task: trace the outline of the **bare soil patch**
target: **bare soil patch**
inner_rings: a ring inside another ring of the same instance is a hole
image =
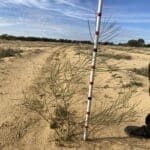
[[[135,49],[120,47],[113,47],[105,46],[99,51],[95,84],[95,89],[92,110],[93,114],[100,102],[104,101],[104,103],[114,100],[120,91],[120,88],[127,88],[131,87],[135,89],[131,99],[131,103],[138,103],[139,105],[136,109],[140,115],[137,120],[129,123],[125,123],[121,125],[111,125],[103,130],[98,131],[92,136],[90,141],[86,143],[82,142],[70,144],[70,147],[57,147],[52,140],[53,130],[50,130],[49,124],[40,116],[35,112],[29,110],[22,106],[23,100],[23,91],[29,88],[37,81],[38,77],[41,72],[41,68],[46,65],[46,59],[50,56],[52,51],[56,51],[62,49],[68,54],[72,60],[78,55],[90,56],[91,46],[85,45],[77,45],[53,43],[23,42],[14,43],[13,41],[5,41],[0,44],[0,48],[8,48],[8,46],[14,49],[18,48],[23,50],[20,57],[11,56],[11,59],[0,61],[0,133],[0,149],[7,150],[12,150],[16,149],[23,150],[29,150],[70,149],[108,149],[112,150],[129,149],[150,149],[150,140],[129,138],[124,132],[124,127],[129,124],[132,125],[141,125],[144,123],[144,119],[147,113],[149,113],[150,108],[150,104],[148,92],[148,81],[147,76],[142,74],[144,71],[139,69],[144,68],[148,65],[150,58],[150,51],[143,49]],[[82,100],[81,105],[76,106],[78,112],[85,112],[87,99],[85,93],[85,99]],[[106,69],[106,65],[101,63],[107,60],[107,71]],[[87,88],[88,86],[88,76],[84,77],[87,81]],[[136,68],[136,72],[132,70]]]

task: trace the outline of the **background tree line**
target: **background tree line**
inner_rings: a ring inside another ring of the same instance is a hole
[[[13,40],[28,41],[35,41],[50,42],[55,42],[70,43],[75,43],[80,44],[78,43],[88,44],[92,44],[92,42],[90,41],[81,41],[77,40],[61,39],[54,39],[42,37],[32,37],[16,36],[6,34],[2,34],[1,36],[0,34],[0,39],[3,40]],[[126,43],[120,43],[116,44],[112,42],[103,42],[101,43],[100,41],[100,44],[105,45],[115,45],[124,46],[139,47],[150,47],[150,44],[145,44],[145,43],[144,39],[136,39],[138,40],[133,39],[131,40],[130,40]]]
[[[42,37],[28,37],[20,36],[16,36],[5,34],[1,35],[0,34],[0,39],[3,40],[13,40],[28,41],[35,41],[50,42],[55,42],[70,43],[80,43],[89,44],[93,44],[89,41],[79,41],[75,40],[63,39],[54,39]]]

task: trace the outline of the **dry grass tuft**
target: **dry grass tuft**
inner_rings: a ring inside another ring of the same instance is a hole
[[[105,58],[110,58],[118,60],[124,59],[126,60],[130,60],[133,58],[131,56],[123,53],[121,54],[105,53],[100,53],[99,56],[101,56]]]
[[[147,77],[148,77],[148,65],[147,67],[137,68],[139,69],[135,68],[132,70],[132,71],[139,75],[141,75]]]
[[[9,48],[7,49],[0,49],[0,58],[11,57],[17,55],[18,55],[24,51],[20,49],[15,49],[17,50]]]

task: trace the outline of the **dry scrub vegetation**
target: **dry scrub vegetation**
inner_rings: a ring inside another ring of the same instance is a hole
[[[39,82],[35,83],[31,88],[29,93],[25,93],[25,101],[24,105],[28,108],[34,111],[35,111],[50,124],[50,128],[54,129],[55,131],[55,138],[56,142],[66,141],[70,141],[74,139],[76,139],[76,136],[80,133],[81,135],[81,119],[77,115],[75,105],[76,101],[79,102],[81,101],[81,97],[78,97],[79,92],[81,94],[80,96],[84,93],[85,89],[84,88],[85,83],[84,81],[84,77],[86,73],[86,72],[81,68],[86,66],[87,62],[87,60],[79,58],[73,62],[67,58],[65,54],[59,52],[55,52],[48,58],[47,63],[47,65],[43,68],[42,73],[38,80]]]
[[[1,41],[1,51],[5,49],[7,54],[0,58],[0,99],[1,103],[0,110],[0,149],[5,150],[12,150],[17,149],[21,150],[54,149],[68,149],[71,147],[79,149],[142,149],[150,147],[149,141],[138,139],[128,137],[124,132],[124,128],[129,125],[143,125],[145,117],[150,109],[150,104],[148,92],[147,65],[150,59],[150,51],[142,48],[138,49],[128,47],[110,46],[102,46],[98,53],[97,60],[96,75],[94,87],[94,91],[89,128],[89,141],[82,142],[84,124],[86,109],[90,66],[91,62],[91,57],[92,45],[82,44],[45,43],[41,42]],[[23,53],[17,53],[12,56],[11,51],[18,51],[23,49]],[[56,145],[63,146],[68,147],[56,147]],[[27,90],[22,94],[23,89]]]
[[[0,60],[2,58],[15,56],[16,55],[20,55],[23,51],[24,50],[18,49],[14,50],[16,49],[6,48],[8,49],[0,49]]]
[[[141,75],[147,77],[148,77],[148,66],[140,68],[138,68],[136,70],[136,68],[132,70],[134,72],[139,75]]]
[[[63,51],[52,52],[54,53],[47,59],[46,65],[43,67],[41,75],[35,81],[33,85],[24,94],[24,101],[23,105],[27,108],[35,112],[41,116],[48,123],[50,128],[54,131],[54,140],[58,145],[62,145],[69,142],[78,141],[82,139],[82,134],[83,130],[86,105],[85,103],[87,95],[88,79],[90,59],[92,59],[83,51],[77,52],[73,59]],[[107,61],[111,56],[106,56],[102,59],[98,58],[98,66],[97,71],[100,75],[103,72],[109,72],[113,76],[114,80],[120,80],[121,87],[115,99],[108,100],[107,97],[102,97],[98,94],[95,94],[94,99],[96,99],[97,106],[95,107],[90,120],[90,126],[89,130],[90,136],[94,138],[94,136],[96,133],[109,126],[118,125],[122,123],[127,122],[135,121],[137,117],[137,113],[135,109],[137,105],[130,102],[132,94],[135,92],[135,86],[132,90],[132,86],[128,86],[124,87],[121,79],[114,76],[114,72],[118,69],[114,66],[108,66]],[[115,55],[114,58],[117,59],[131,59],[131,57],[122,55]],[[98,93],[103,88],[99,86],[95,88],[95,93]]]

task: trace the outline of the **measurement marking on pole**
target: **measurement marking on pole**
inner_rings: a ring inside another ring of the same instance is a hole
[[[91,66],[91,69],[95,69],[96,67],[95,66]]]
[[[97,52],[97,48],[92,50],[95,52]]]
[[[92,99],[92,97],[88,97],[88,100],[91,101]]]
[[[86,129],[90,127],[86,126],[85,126]]]
[[[99,35],[99,31],[96,31],[96,33],[94,33],[98,36]]]
[[[90,85],[93,85],[95,83],[92,81],[91,80]]]
[[[96,15],[101,17],[102,15],[102,13],[96,13],[98,14]]]
[[[87,115],[90,115],[90,112],[87,112]]]

